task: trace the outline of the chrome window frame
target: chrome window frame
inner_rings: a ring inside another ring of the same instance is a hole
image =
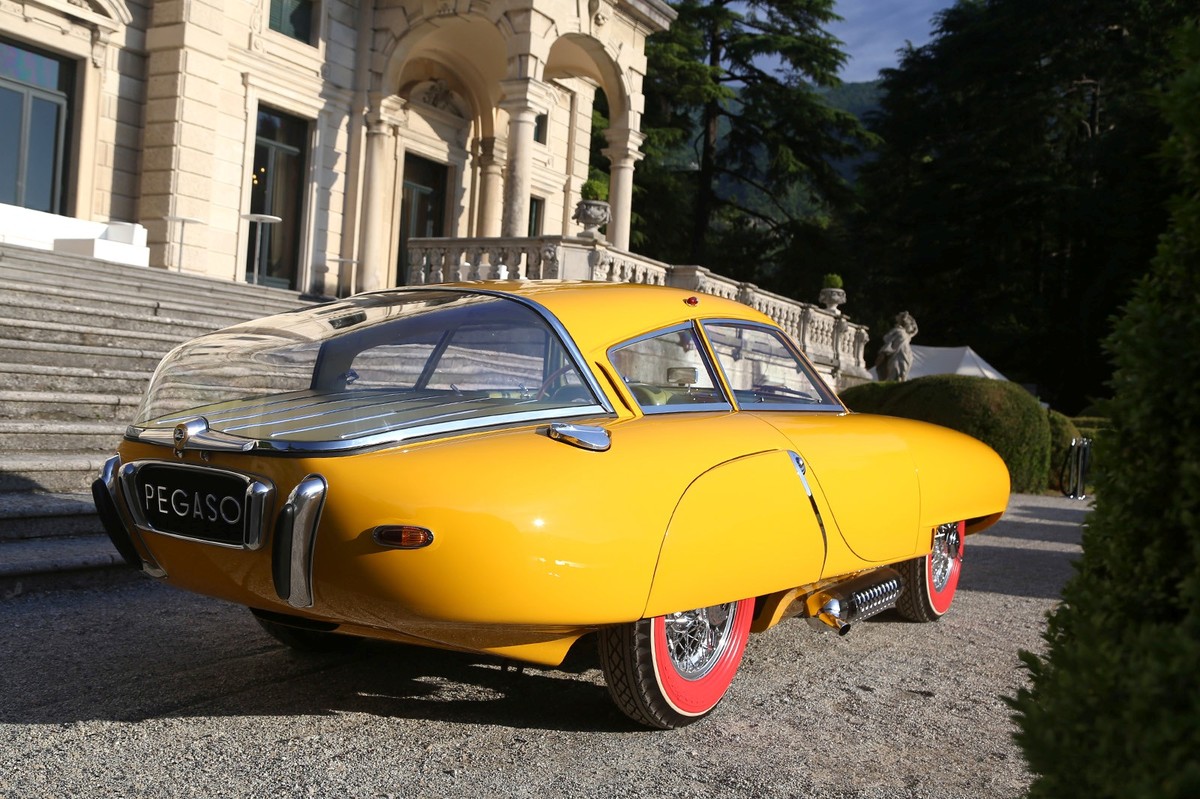
[[[717,366],[723,383],[727,388],[737,410],[745,412],[798,412],[846,413],[847,409],[841,402],[833,388],[829,386],[813,366],[803,351],[784,330],[776,326],[735,318],[709,318],[697,321],[706,346]],[[726,325],[758,330],[776,336],[792,354],[813,383],[823,389],[834,399],[834,403],[779,402],[743,404],[739,401],[712,340],[708,335],[706,325]]]
[[[619,378],[624,389],[629,392],[635,404],[644,415],[656,415],[672,413],[726,412],[733,412],[736,407],[729,396],[723,374],[714,369],[713,356],[709,342],[700,329],[695,319],[642,334],[613,345],[606,350],[608,365]],[[713,390],[725,398],[724,403],[707,403],[645,406],[639,402],[617,367],[613,357],[617,351],[633,344],[665,335],[685,331],[692,333],[696,340],[698,352],[712,382]]]

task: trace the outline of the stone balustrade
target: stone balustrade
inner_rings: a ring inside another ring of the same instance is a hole
[[[867,327],[848,321],[844,315],[760,289],[754,284],[736,281],[696,265],[670,265],[610,247],[602,239],[547,236],[536,238],[415,238],[408,241],[409,285],[419,285],[485,279],[556,279],[638,283],[673,286],[738,301],[771,317],[799,344],[820,372],[840,389],[870,379],[864,360],[864,349],[869,337]]]

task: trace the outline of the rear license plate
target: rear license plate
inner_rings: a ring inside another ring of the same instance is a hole
[[[156,532],[229,546],[255,548],[260,544],[264,504],[271,491],[270,487],[245,475],[213,469],[149,462],[128,465],[123,473],[128,501],[139,522]]]

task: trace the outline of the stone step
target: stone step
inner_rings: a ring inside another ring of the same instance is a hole
[[[0,541],[40,538],[103,534],[104,530],[96,512],[90,493],[47,493],[28,491],[0,491]]]
[[[120,420],[74,421],[26,419],[0,419],[0,452],[19,453],[80,452],[113,453],[119,444],[126,427]]]
[[[280,300],[273,297],[228,295],[217,291],[187,293],[164,286],[162,292],[132,295],[127,292],[110,290],[105,284],[82,287],[74,285],[51,285],[11,279],[5,284],[5,293],[17,299],[90,307],[100,302],[106,307],[119,308],[130,314],[146,317],[161,316],[196,322],[212,323],[214,329],[267,315],[289,311],[303,304],[291,299]]]
[[[121,331],[95,327],[84,324],[42,321],[36,322],[0,318],[0,339],[11,339],[46,343],[127,349],[137,349],[164,354],[186,338],[171,332],[169,327],[163,328],[163,332],[145,332]]]
[[[7,419],[33,419],[66,421],[75,420],[93,421],[102,420],[132,421],[141,400],[141,394],[126,395],[120,394],[95,394],[75,392],[0,391],[0,416]]]
[[[0,597],[44,587],[143,579],[125,564],[104,534],[91,502],[90,489],[105,461],[115,452],[127,423],[132,421],[149,377],[165,353],[183,341],[214,329],[311,304],[297,293],[196,276],[116,264],[2,244],[0,248],[0,384]]]
[[[0,362],[18,364],[40,364],[69,367],[86,367],[101,363],[112,369],[152,373],[166,351],[138,347],[109,347],[0,337]]]
[[[105,534],[36,539],[0,540],[0,598],[10,598],[26,592],[101,585],[144,579],[139,572],[129,567],[117,552]]]
[[[97,394],[126,394],[140,396],[144,393],[151,376],[151,372],[112,369],[101,367],[96,368],[4,363],[0,361],[0,385],[14,391],[29,392],[73,392]],[[0,408],[0,416],[7,415]]]
[[[87,493],[110,454],[103,453],[71,452],[43,453],[16,453],[0,452],[0,492],[36,491],[46,493]]]
[[[245,302],[252,308],[267,305],[275,312],[310,303],[316,298],[305,298],[298,292],[178,272],[152,267],[139,267],[75,257],[5,244],[0,247],[0,281],[14,281],[53,286],[86,285],[90,288],[131,297],[141,296],[167,300],[184,297],[197,297],[213,301],[214,308]],[[252,312],[250,318],[264,314]]]
[[[153,315],[153,308],[137,308],[105,302],[99,297],[91,305],[60,301],[56,298],[36,297],[27,292],[9,292],[8,286],[0,297],[0,318],[23,326],[62,323],[93,328],[110,329],[114,331],[167,334],[181,340],[195,337],[235,322],[228,317],[206,321],[189,320],[163,315]]]

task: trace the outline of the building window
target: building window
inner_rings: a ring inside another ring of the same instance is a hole
[[[542,234],[545,209],[545,199],[531,195],[529,210],[529,218],[528,237],[540,237]]]
[[[313,44],[313,26],[315,3],[311,0],[271,0],[270,9],[269,26],[273,30],[308,44]]]
[[[309,131],[309,122],[269,108],[260,108],[258,114],[256,145],[251,184],[251,213],[279,217],[281,221],[274,223],[251,223],[246,266],[246,281],[284,288],[297,289],[300,241]],[[257,278],[255,245],[260,241],[257,257]],[[258,224],[262,226],[261,234],[255,229]]]
[[[63,215],[66,195],[68,136],[75,75],[74,63],[0,38],[0,203]]]
[[[546,144],[547,140],[548,117],[547,114],[538,114],[535,118],[534,132],[533,136],[535,141],[542,144]]]

